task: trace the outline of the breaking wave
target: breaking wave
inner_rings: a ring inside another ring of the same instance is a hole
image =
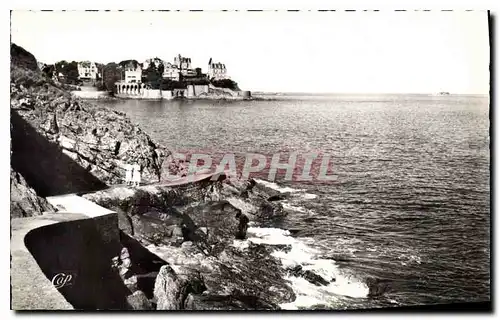
[[[298,211],[296,212],[306,213],[312,216],[316,214],[313,210],[305,208],[301,206],[293,205],[287,202],[283,202],[282,205],[285,210]]]
[[[307,190],[303,189],[296,189],[289,187],[284,187],[280,186],[276,183],[254,178],[255,182],[262,185],[266,187],[277,191],[281,193],[289,193],[295,196],[298,196],[306,200],[309,200],[317,198],[317,194],[308,193],[304,192]]]
[[[303,189],[296,189],[288,187],[282,187],[277,184],[278,183],[270,182],[268,181],[255,178],[254,177],[255,182],[271,189],[278,191],[282,193],[293,193],[306,191]]]
[[[280,245],[288,245],[290,250],[280,249],[275,250],[272,255],[280,260],[285,268],[292,268],[299,265],[305,270],[309,270],[331,282],[324,286],[318,286],[311,283],[302,277],[298,277],[288,274],[284,280],[289,282],[297,297],[295,301],[279,305],[284,309],[292,309],[307,308],[316,305],[320,305],[335,306],[335,302],[343,297],[358,298],[363,298],[367,297],[369,290],[368,286],[360,280],[352,276],[346,275],[339,269],[334,260],[320,258],[322,252],[312,246],[314,240],[310,238],[293,238],[289,231],[276,228],[269,228],[251,227],[247,230],[248,240],[234,240],[234,246],[244,250],[248,245],[248,241],[257,244]]]

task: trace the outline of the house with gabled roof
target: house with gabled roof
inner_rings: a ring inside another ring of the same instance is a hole
[[[89,81],[92,80],[96,80],[99,75],[99,72],[97,66],[95,62],[85,61],[80,61],[82,62],[78,62],[77,68],[78,66],[79,79],[81,80],[85,80]]]
[[[207,75],[209,79],[213,79],[218,80],[226,79],[230,78],[227,75],[227,70],[225,64],[218,62],[216,62],[210,58],[208,64],[208,70]]]
[[[126,61],[121,61],[119,64],[124,71],[124,82],[129,83],[140,83],[142,78],[142,67],[140,63],[136,60],[124,60]]]

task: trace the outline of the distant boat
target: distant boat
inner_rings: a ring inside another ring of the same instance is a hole
[[[440,92],[436,95],[443,96],[450,95],[450,93],[448,92]]]

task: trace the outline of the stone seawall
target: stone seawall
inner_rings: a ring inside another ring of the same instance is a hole
[[[110,96],[109,92],[105,91],[71,91],[71,93],[75,96],[79,98],[86,99],[105,99],[110,97]]]
[[[187,98],[185,99],[230,100],[247,100],[251,99],[251,91],[236,91],[226,88],[219,88],[212,85],[188,85],[186,89],[163,90],[155,89],[146,89],[143,84],[138,84],[136,85],[116,85],[117,91],[114,96],[118,98],[129,99],[160,100],[169,100]]]
[[[146,89],[138,93],[117,93],[116,92],[115,97],[119,98],[134,99],[160,100],[164,98],[163,97],[162,95],[164,92],[157,90],[150,89]]]

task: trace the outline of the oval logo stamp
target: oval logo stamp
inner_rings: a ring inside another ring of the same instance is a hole
[[[60,288],[71,284],[72,276],[73,275],[62,273],[57,273],[52,279],[52,283],[56,288]]]

